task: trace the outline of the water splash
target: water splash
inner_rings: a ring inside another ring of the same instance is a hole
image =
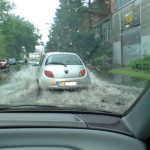
[[[89,107],[95,109],[102,110],[119,113],[122,113],[128,109],[135,101],[136,100],[143,89],[144,88],[139,88],[131,86],[119,85],[110,83],[101,79],[97,77],[91,72],[90,73],[92,84],[91,88],[87,90],[75,91],[72,92],[68,91],[61,92],[55,91],[42,91],[42,93],[38,96],[37,90],[36,73],[36,68],[31,66],[29,67],[24,68],[17,72],[12,74],[10,78],[8,83],[5,84],[0,86],[0,103],[3,104],[37,104],[41,103],[53,105],[64,106],[71,106],[69,105],[82,106]]]
[[[31,95],[33,97],[35,97],[37,89],[36,77],[35,72],[35,68],[31,66],[32,67],[25,67],[19,71],[11,74],[11,75],[8,82],[0,87],[0,96],[1,94],[0,103],[2,104],[13,103],[15,104],[23,102],[29,99],[30,99]]]

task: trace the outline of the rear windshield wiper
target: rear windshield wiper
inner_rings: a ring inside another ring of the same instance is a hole
[[[46,63],[46,65],[52,64],[61,65],[65,65],[63,66],[67,67],[67,65],[63,63],[59,62],[48,62],[50,63]]]

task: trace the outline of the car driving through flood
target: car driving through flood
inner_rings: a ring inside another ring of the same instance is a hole
[[[71,89],[84,88],[88,88],[91,84],[91,80],[88,71],[80,57],[76,54],[75,53],[61,52],[48,52],[41,60],[40,65],[37,72],[37,81],[39,85],[40,88],[45,89]]]

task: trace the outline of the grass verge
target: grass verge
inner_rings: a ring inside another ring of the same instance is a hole
[[[141,71],[137,71],[132,69],[132,68],[127,67],[125,68],[118,68],[110,70],[110,72],[114,74],[118,74],[127,75],[131,77],[138,78],[145,80],[149,80],[150,82],[150,70],[149,72]]]

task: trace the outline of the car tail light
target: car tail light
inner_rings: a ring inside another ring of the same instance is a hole
[[[86,73],[86,71],[85,70],[81,70],[79,74],[80,77],[84,76]]]
[[[54,76],[52,72],[50,71],[46,71],[45,69],[44,73],[47,77],[54,78]]]

